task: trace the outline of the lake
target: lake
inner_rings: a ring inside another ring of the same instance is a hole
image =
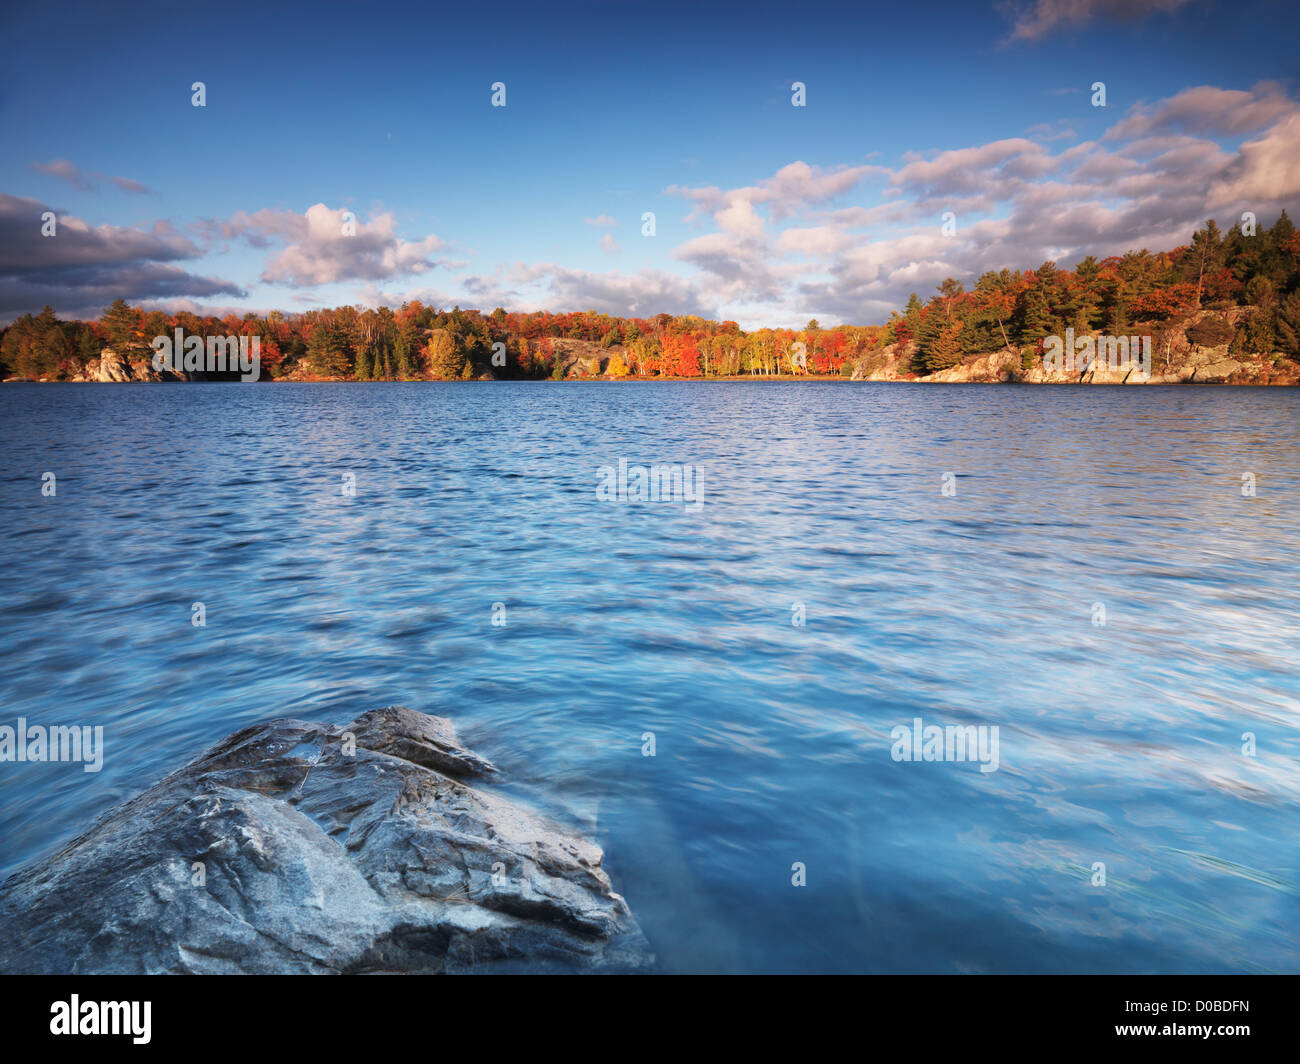
[[[345,723],[367,709],[395,703],[452,718],[466,743],[502,768],[500,789],[590,830],[666,972],[1300,972],[1300,390],[1200,387],[936,386],[834,382],[294,385],[8,385],[0,389],[1,501],[9,558],[0,575],[0,724],[103,726],[104,766],[91,774],[74,764],[0,763],[0,874],[9,874],[237,728],[278,715]],[[915,721],[997,735],[997,761],[896,758]],[[599,493],[601,472],[625,466],[678,465],[700,498],[650,501]]]

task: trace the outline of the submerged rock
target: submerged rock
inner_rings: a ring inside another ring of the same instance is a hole
[[[0,971],[11,973],[351,973],[632,970],[650,964],[645,940],[601,866],[603,851],[516,803],[464,782],[496,772],[494,765],[461,746],[449,721],[396,706],[368,712],[344,729],[285,718],[238,731],[131,801],[113,810],[61,850],[17,873],[0,889]]]

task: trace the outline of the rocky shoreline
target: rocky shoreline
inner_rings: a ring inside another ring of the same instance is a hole
[[[898,369],[899,355],[892,351],[883,352],[881,359],[856,366],[850,380],[871,382],[1067,384],[1078,385],[1153,385],[1186,384],[1300,386],[1300,363],[1284,360],[1234,358],[1227,356],[1226,345],[1223,350],[1204,348],[1185,352],[1178,360],[1161,367],[1159,372],[1144,373],[1136,368],[1111,369],[1103,365],[1073,372],[1047,371],[1040,364],[1025,368],[1022,353],[1013,349],[979,355],[958,366],[925,376],[911,376]]]
[[[283,718],[236,732],[134,799],[111,811],[66,846],[20,871],[0,887],[0,972],[35,974],[441,973],[639,971],[652,966],[648,943],[603,869],[601,849],[519,804],[466,781],[492,777],[497,768],[460,744],[449,721],[398,706],[366,713],[343,728]]]
[[[846,365],[844,376],[813,376],[804,374],[754,375],[708,378],[611,376],[608,371],[612,360],[625,350],[619,346],[604,348],[592,342],[563,339],[553,340],[560,380],[596,380],[638,382],[661,380],[812,380],[925,383],[1130,384],[1300,385],[1300,362],[1277,351],[1267,355],[1233,352],[1229,338],[1213,345],[1198,344],[1187,334],[1199,324],[1219,322],[1227,326],[1228,337],[1243,319],[1245,307],[1230,311],[1202,311],[1176,325],[1135,327],[1137,332],[1157,329],[1149,373],[1135,368],[1107,368],[1104,364],[1078,371],[1049,370],[1040,356],[1015,347],[969,355],[955,366],[926,375],[913,373],[911,367],[918,350],[915,341],[889,345],[862,355]],[[125,383],[202,380],[205,375],[156,369],[146,357],[128,358],[106,347],[71,382]],[[374,383],[345,377],[321,377],[300,364],[269,382],[316,383]],[[489,372],[473,379],[486,382],[497,379]],[[1103,334],[1096,330],[1079,336],[1099,339]],[[8,378],[6,382],[35,382],[30,378]]]
[[[914,342],[891,345],[861,357],[853,364],[852,381],[889,381],[910,380],[922,383],[995,383],[1124,385],[1209,384],[1294,386],[1300,383],[1300,363],[1278,351],[1265,356],[1232,352],[1231,338],[1236,327],[1244,320],[1244,308],[1227,311],[1203,310],[1178,323],[1150,324],[1128,331],[1153,336],[1149,373],[1136,366],[1108,367],[1101,361],[1091,368],[1068,371],[1048,368],[1043,359],[1014,347],[969,356],[956,366],[924,376],[914,376],[907,371],[918,349]],[[1221,323],[1226,329],[1225,338],[1214,344],[1197,343],[1198,327],[1208,323]],[[1091,338],[1100,351],[1101,329],[1078,333],[1080,338]]]

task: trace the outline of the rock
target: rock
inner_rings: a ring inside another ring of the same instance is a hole
[[[285,718],[238,731],[139,796],[112,811],[59,851],[23,869],[0,887],[0,971],[11,973],[351,973],[636,970],[651,964],[647,943],[601,866],[603,851],[514,802],[464,781],[496,773],[495,767],[460,744],[450,722],[398,706],[368,712],[344,729]]]
[[[87,361],[83,369],[72,377],[73,382],[99,382],[100,358],[95,358]]]
[[[850,379],[856,381],[894,381],[908,379],[909,365],[919,346],[914,342],[892,344],[861,356],[854,362]]]
[[[1134,368],[1130,366],[1112,368],[1098,362],[1089,370],[1083,373],[1079,382],[1089,384],[1124,384],[1134,372]]]
[[[101,382],[128,382],[132,380],[131,371],[126,359],[111,348],[106,347],[101,352],[99,363],[97,380]]]
[[[1212,363],[1198,365],[1190,379],[1196,383],[1222,382],[1240,371],[1249,368],[1244,364],[1232,359],[1223,359]]]
[[[1082,375],[1078,370],[1067,373],[1062,369],[1046,370],[1040,360],[1024,373],[1021,380],[1025,383],[1075,384],[1079,383]]]
[[[626,353],[622,347],[605,348],[594,342],[560,338],[553,338],[551,343],[555,361],[563,377],[583,377],[598,376],[604,372],[610,358],[616,353],[626,357]]]
[[[926,382],[947,383],[970,382],[997,382],[1018,380],[1021,373],[1021,358],[1019,352],[1014,350],[1005,350],[981,355],[945,370],[938,371],[921,379]]]

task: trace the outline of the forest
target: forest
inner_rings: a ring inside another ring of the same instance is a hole
[[[1032,269],[985,271],[968,289],[960,279],[946,278],[926,301],[915,294],[883,324],[824,328],[814,319],[802,329],[741,330],[736,323],[662,313],[649,318],[616,317],[590,310],[571,313],[447,310],[412,301],[397,308],[344,306],[331,309],[208,317],[131,306],[119,298],[95,321],[59,320],[50,306],[11,322],[0,340],[0,377],[64,380],[75,378],[106,346],[131,359],[151,357],[150,339],[182,329],[186,335],[261,336],[262,378],[379,380],[508,378],[537,379],[563,376],[556,340],[583,341],[609,351],[605,376],[690,378],[781,375],[847,376],[855,359],[892,344],[912,341],[911,376],[921,376],[951,367],[973,354],[1019,348],[1027,364],[1042,352],[1042,339],[1072,326],[1077,333],[1155,331],[1205,310],[1252,309],[1233,326],[1218,318],[1198,321],[1189,337],[1208,346],[1228,342],[1230,355],[1284,355],[1300,362],[1300,236],[1284,210],[1272,226],[1247,234],[1239,222],[1224,234],[1212,219],[1186,245],[1165,252],[1135,251],[1098,260],[1089,255],[1067,271],[1048,261]]]

